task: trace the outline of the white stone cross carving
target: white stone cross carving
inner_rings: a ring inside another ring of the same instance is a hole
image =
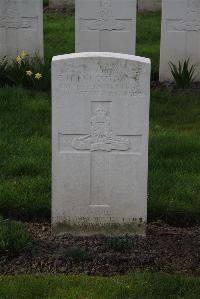
[[[32,26],[32,21],[34,18],[23,17],[15,18],[8,16],[0,16],[0,28],[5,28],[7,31],[10,28],[20,29],[21,28],[31,28]]]
[[[32,29],[36,27],[36,25],[37,17],[22,17],[17,9],[17,7],[14,2],[7,2],[5,7],[2,13],[2,15],[0,15],[0,33],[5,39],[4,45],[3,45],[5,53],[7,53],[6,46],[7,44],[8,48],[10,43],[14,44],[13,38],[16,42],[16,45],[18,41],[17,32],[17,31],[21,29]],[[13,30],[16,30],[15,34],[14,35]],[[11,34],[8,33],[11,32]]]
[[[93,30],[101,32],[104,31],[122,31],[127,29],[129,19],[125,20],[126,19],[115,19],[113,16],[112,9],[112,5],[110,0],[101,0],[100,3],[99,11],[99,15],[98,19],[80,19],[80,23],[81,31],[88,30]]]
[[[108,196],[109,176],[109,169],[110,165],[109,159],[119,151],[125,154],[125,152],[133,152],[132,146],[131,139],[136,139],[136,143],[140,143],[141,135],[129,136],[131,135],[119,136],[114,134],[112,130],[109,108],[106,109],[105,104],[106,103],[110,105],[112,102],[92,102],[95,103],[95,108],[92,113],[90,120],[90,134],[82,136],[78,135],[74,135],[71,144],[67,144],[68,150],[71,146],[75,151],[86,152],[90,151],[90,180],[91,184],[90,197],[90,206],[104,208],[109,206],[108,200],[106,196]],[[68,135],[61,134],[61,138],[67,139],[63,141],[61,142],[65,143],[69,143],[67,142]],[[60,145],[61,152],[65,153],[66,151],[62,149],[63,145]]]
[[[112,131],[111,125],[110,122],[110,118],[102,105],[99,105],[95,111],[94,115],[91,118],[91,135],[89,135],[82,137],[73,140],[72,144],[73,148],[77,150],[104,151],[109,151],[107,152],[114,150],[125,151],[129,149],[130,148],[130,144],[129,140],[121,137],[114,137]]]
[[[198,0],[188,0],[188,6],[187,10],[186,17],[185,19],[167,20],[167,27],[168,31],[183,31],[187,32],[194,31],[200,31],[200,1]]]

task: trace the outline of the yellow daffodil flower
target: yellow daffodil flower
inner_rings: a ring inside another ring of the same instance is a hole
[[[39,80],[40,79],[42,78],[42,74],[40,73],[36,73],[35,75],[35,79]]]
[[[27,70],[29,71],[26,71],[26,75],[30,77],[34,74],[33,73],[31,70]]]
[[[16,62],[19,63],[20,63],[22,59],[19,54],[16,58]]]
[[[26,56],[29,56],[27,55],[29,54],[24,51],[22,51],[20,55],[20,56],[23,60]]]

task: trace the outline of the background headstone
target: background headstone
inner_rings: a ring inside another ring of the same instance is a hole
[[[138,11],[160,11],[162,6],[162,0],[138,0]]]
[[[93,233],[114,233],[118,234],[127,233],[144,233],[147,214],[147,189],[148,155],[149,106],[150,92],[150,60],[145,58],[122,54],[108,53],[79,53],[54,57],[52,64],[52,110],[53,116],[52,127],[53,137],[52,141],[53,151],[53,179],[52,224],[55,232],[68,232],[86,235]]]
[[[161,47],[160,62],[160,81],[165,81],[172,80],[172,77],[169,65],[170,61],[177,65],[179,61],[190,58],[190,63],[199,66],[200,58],[200,0],[163,0],[162,17]],[[200,78],[200,73],[196,74],[196,79],[199,80]]]
[[[136,0],[76,0],[75,4],[76,26],[76,52],[96,52],[105,51],[121,53],[134,54],[135,52],[136,26]]]
[[[6,56],[10,58],[15,58],[18,53],[22,51],[26,51],[30,56],[34,55],[36,51],[43,58],[43,4],[42,0],[0,0],[0,58]]]

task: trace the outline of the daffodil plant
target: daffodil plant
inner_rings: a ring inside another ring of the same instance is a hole
[[[14,60],[10,63],[5,59],[0,62],[0,72],[2,71],[3,76],[4,80],[2,81],[2,85],[20,85],[38,90],[50,90],[50,65],[45,64],[36,54],[35,57],[30,57],[26,51],[23,51],[17,55]],[[0,74],[0,80],[1,78],[1,72]]]

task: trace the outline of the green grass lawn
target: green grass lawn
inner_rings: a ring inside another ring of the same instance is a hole
[[[186,299],[196,299],[200,298],[200,278],[188,277],[188,276],[161,274],[136,273],[128,276],[107,278],[96,277],[78,276],[50,275],[41,275],[37,274],[33,275],[5,276],[7,277],[0,276],[0,298],[5,299],[37,299],[41,298],[56,299],[60,298],[75,299],[157,299],[177,299],[181,298]]]
[[[164,89],[162,90],[152,91],[151,98],[150,125],[149,174],[148,201],[148,214],[149,220],[155,220],[162,219],[171,223],[200,223],[200,157],[199,153],[200,147],[200,104],[199,95],[177,93],[173,94]],[[51,181],[51,106],[50,93],[41,93],[14,87],[8,87],[0,89],[0,188],[0,211],[4,216],[35,217],[50,217]],[[56,14],[46,15],[44,19],[45,36],[45,57],[48,62],[53,55],[74,52],[74,18]],[[160,27],[160,15],[156,13],[147,13],[138,15],[137,54],[152,58],[154,76],[158,71]]]

